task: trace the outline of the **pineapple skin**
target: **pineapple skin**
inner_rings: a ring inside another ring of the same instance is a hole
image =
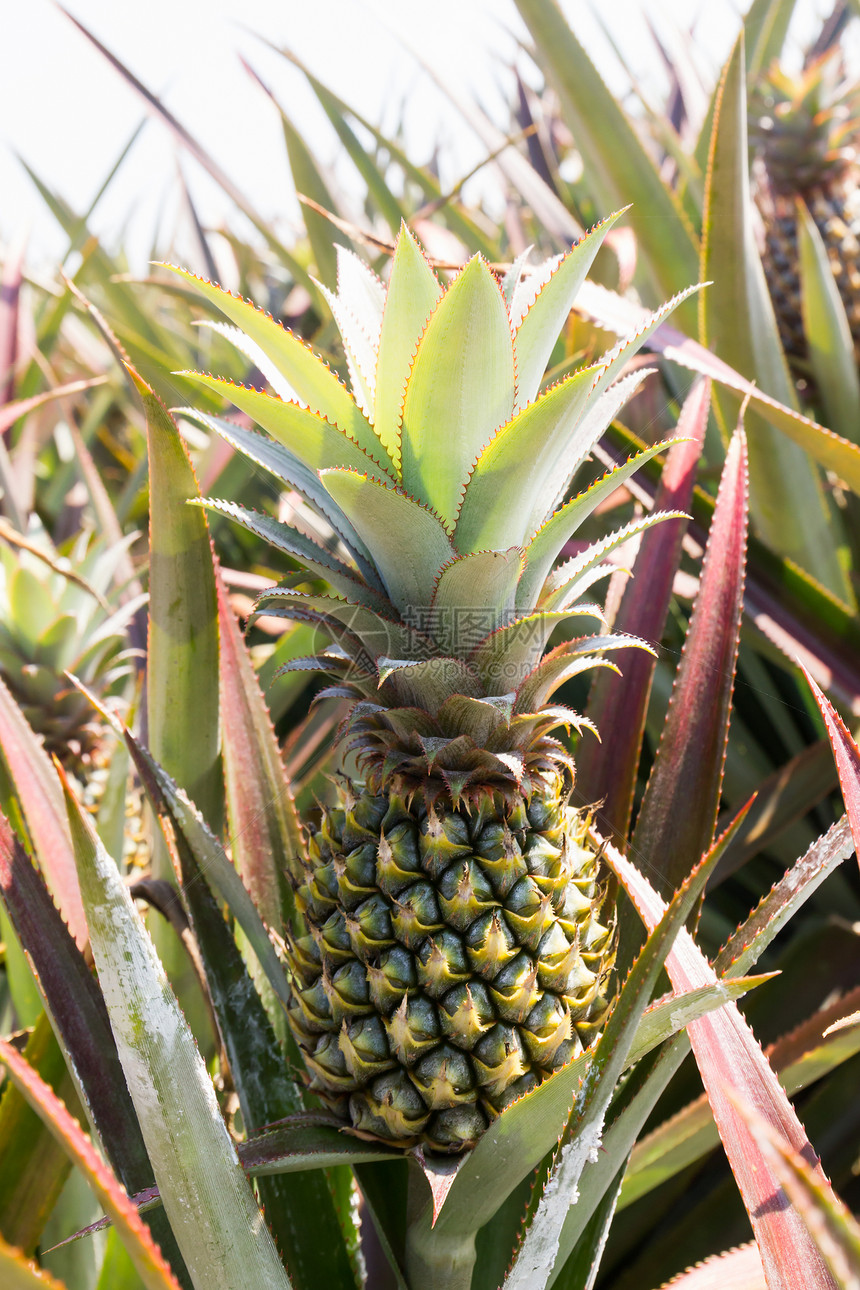
[[[356,1131],[403,1146],[421,1144],[441,1153],[471,1148],[498,1113],[585,1049],[601,1028],[609,1008],[608,986],[614,960],[614,910],[608,909],[606,876],[589,832],[589,816],[569,806],[565,776],[550,772],[528,802],[489,793],[477,807],[442,799],[427,805],[422,794],[375,793],[349,783],[311,841],[309,868],[295,896],[309,932],[287,948],[295,986],[289,1020],[310,1075],[310,1088]]]

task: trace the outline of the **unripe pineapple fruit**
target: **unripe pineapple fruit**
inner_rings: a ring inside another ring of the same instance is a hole
[[[478,255],[444,289],[406,227],[398,239],[387,287],[355,254],[339,251],[338,293],[325,292],[344,342],[352,394],[304,344],[254,307],[208,283],[190,279],[245,334],[236,340],[268,377],[277,395],[195,375],[260,424],[266,435],[183,408],[308,500],[327,524],[328,542],[230,502],[205,502],[270,541],[298,566],[287,583],[262,595],[258,611],[317,624],[326,645],[289,667],[325,671],[335,682],[324,692],[353,702],[341,736],[364,778],[346,785],[311,839],[307,864],[285,858],[307,931],[287,946],[293,993],[289,1016],[314,1090],[361,1134],[453,1152],[471,1146],[499,1111],[586,1047],[603,1021],[614,954],[613,915],[590,818],[569,803],[575,768],[570,748],[555,732],[589,724],[551,697],[566,679],[605,662],[606,651],[644,643],[613,634],[575,636],[566,625],[583,616],[602,622],[601,609],[581,598],[610,568],[607,553],[662,516],[647,516],[558,565],[562,549],[594,508],[661,444],[620,465],[580,496],[567,500],[570,480],[645,372],[612,382],[665,312],[599,363],[539,393],[545,365],[611,219],[567,253],[528,277],[519,264],[500,282]]]

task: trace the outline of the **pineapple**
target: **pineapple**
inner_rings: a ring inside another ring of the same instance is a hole
[[[751,134],[758,153],[757,203],[763,217],[766,252],[763,261],[784,348],[791,361],[804,360],[807,353],[801,308],[797,213],[797,198],[805,202],[823,240],[851,330],[856,358],[860,364],[860,174],[854,141],[858,133],[856,84],[840,81],[838,71],[839,55],[828,54],[809,65],[799,77],[793,79],[777,65],[769,72],[757,94]]]
[[[352,394],[306,345],[249,303],[178,269],[241,330],[234,335],[278,393],[260,392],[204,374],[184,373],[219,393],[269,433],[259,434],[222,419],[182,409],[306,498],[326,521],[328,542],[231,502],[204,501],[270,542],[299,566],[286,583],[261,595],[257,611],[319,625],[320,651],[287,667],[320,670],[335,680],[322,694],[351,701],[341,737],[361,776],[347,780],[311,838],[307,868],[294,864],[290,875],[306,930],[286,946],[293,991],[289,1019],[315,1093],[362,1135],[454,1153],[472,1146],[496,1114],[588,1046],[608,1013],[614,949],[614,915],[589,813],[571,804],[574,757],[554,731],[588,726],[582,716],[551,699],[564,680],[606,662],[604,652],[642,642],[608,633],[577,636],[564,625],[587,618],[603,623],[600,607],[581,598],[611,568],[605,557],[615,546],[662,517],[649,515],[557,565],[562,549],[593,508],[661,444],[622,464],[581,495],[566,501],[571,478],[646,371],[613,382],[619,368],[666,313],[598,363],[540,392],[544,370],[574,298],[614,215],[560,257],[529,276],[519,262],[501,282],[478,255],[444,289],[408,229],[400,230],[387,288],[360,258],[339,247],[338,294],[324,290],[343,339]]]
[[[64,672],[73,672],[87,687],[102,698],[121,694],[136,665],[127,634],[128,623],[146,598],[136,598],[117,608],[106,599],[130,541],[110,548],[84,530],[64,548],[57,549],[35,515],[25,536],[3,525],[0,544],[0,675],[47,750],[60,758],[68,770],[78,774],[98,756],[103,730],[88,699],[66,680]]]

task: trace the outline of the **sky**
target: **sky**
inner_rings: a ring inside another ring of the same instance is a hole
[[[269,86],[314,147],[317,158],[349,183],[334,137],[302,75],[275,50],[288,48],[331,88],[373,121],[393,130],[402,112],[411,155],[423,162],[439,143],[447,170],[442,183],[453,183],[481,159],[485,151],[409,50],[409,45],[460,91],[474,96],[504,125],[512,64],[529,65],[517,42],[528,39],[513,0],[161,0],[66,0],[66,7],[151,89],[209,152],[265,218],[275,218],[286,238],[299,221],[275,106],[242,65],[242,57]],[[6,58],[0,85],[0,246],[27,237],[30,261],[48,269],[64,251],[64,239],[19,159],[79,211],[86,209],[145,115],[140,99],[51,0],[0,0]],[[179,165],[205,225],[238,224],[231,202],[193,162],[179,154],[164,126],[149,120],[93,216],[93,228],[110,244],[127,246],[135,271],[142,271],[159,230],[163,246],[183,214],[177,174]],[[569,20],[615,94],[622,97],[627,81],[595,12],[611,14],[611,35],[638,76],[660,97],[660,60],[644,17],[646,12],[668,43],[679,23],[692,29],[702,67],[715,71],[724,60],[738,29],[738,4],[727,0],[559,0]],[[795,30],[801,40],[832,6],[832,0],[798,0]]]

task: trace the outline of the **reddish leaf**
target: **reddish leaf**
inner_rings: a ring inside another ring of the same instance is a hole
[[[46,881],[62,916],[78,947],[82,949],[88,941],[88,932],[81,899],[68,825],[61,792],[47,755],[5,685],[0,680],[0,747],[21,806],[29,835]]]
[[[222,749],[234,862],[265,923],[283,936],[292,904],[286,881],[287,871],[300,878],[305,841],[264,698],[233,613],[216,563],[216,583],[220,637],[220,689],[222,732]]]
[[[25,242],[22,238],[8,253],[0,280],[0,408],[14,398],[15,378],[14,369],[17,357],[18,316],[20,292],[23,276]]]
[[[763,1118],[810,1164],[823,1187],[829,1186],[800,1122],[737,1005],[731,1001],[720,1009],[689,1024],[687,1030],[718,1130],[753,1228],[769,1290],[835,1290],[835,1284],[803,1222],[786,1195],[779,1180],[732,1101],[732,1093],[755,1106]],[[687,931],[683,929],[665,963],[674,988],[680,992],[716,982],[716,974]],[[626,889],[650,931],[665,913],[665,904],[637,869],[610,844],[605,851],[608,863]]]
[[[10,1245],[0,1235],[0,1278],[6,1290],[66,1290],[66,1287],[47,1272],[25,1257],[23,1253]]]
[[[805,675],[824,719],[837,767],[840,783],[857,855],[860,863],[860,750],[844,723],[805,667],[801,664]]]
[[[757,1246],[752,1242],[721,1255],[711,1258],[673,1279],[661,1290],[767,1290]]]
[[[102,1206],[113,1220],[147,1290],[179,1290],[179,1286],[132,1202],[118,1181],[103,1162],[88,1137],[57,1096],[39,1077],[12,1045],[0,1038],[0,1060],[6,1067],[11,1079],[87,1179]]]
[[[629,829],[637,769],[655,660],[644,651],[633,651],[625,662],[622,677],[605,669],[594,675],[587,714],[607,737],[592,748],[580,767],[577,788],[585,801],[603,801],[599,816],[603,832],[622,846]],[[675,518],[645,533],[635,563],[634,576],[627,586],[612,629],[656,641],[662,634],[687,521]],[[677,429],[679,436],[689,436],[689,441],[675,445],[668,455],[654,507],[655,511],[688,510],[708,418],[710,382],[702,380],[695,384],[683,407]]]
[[[664,876],[670,889],[677,889],[697,859],[713,841],[723,773],[742,609],[746,542],[747,465],[745,437],[739,427],[729,447],[711,527],[696,604],[690,622],[662,736],[634,832],[633,848]]]

